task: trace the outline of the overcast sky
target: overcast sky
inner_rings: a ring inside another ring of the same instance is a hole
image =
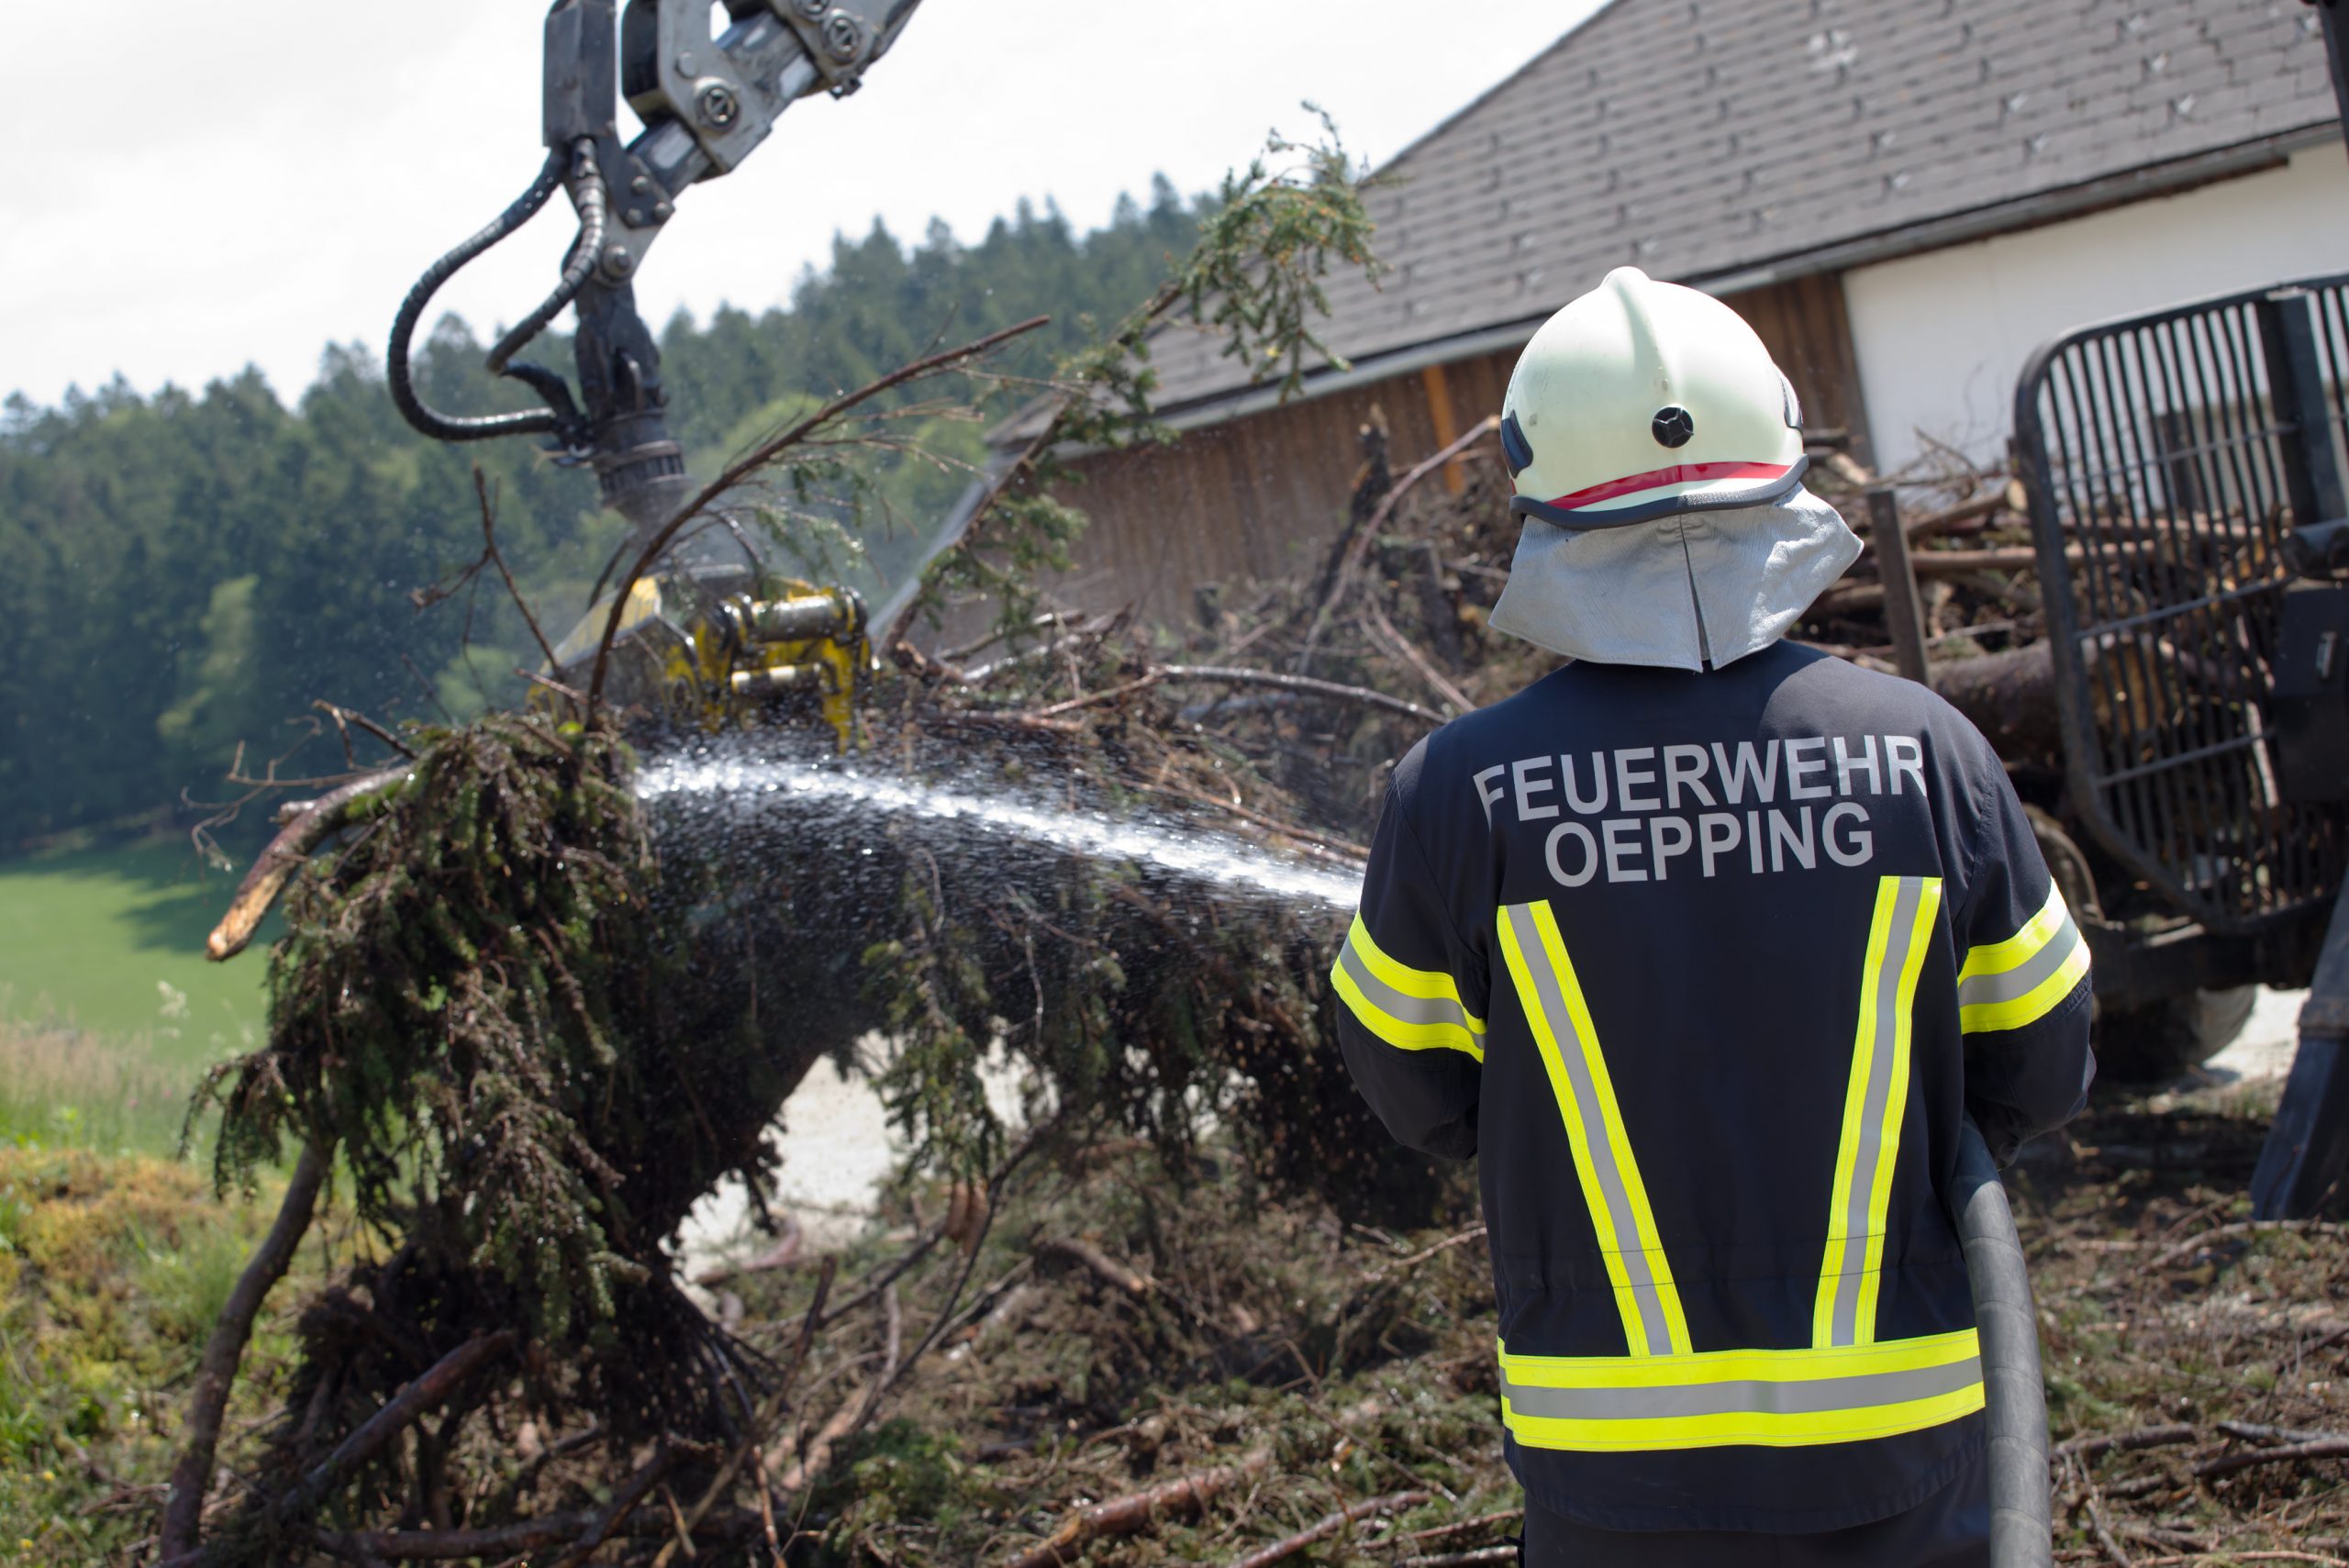
[[[0,130],[20,154],[16,176],[0,186],[0,386],[46,402],[122,373],[144,392],[169,381],[193,386],[253,361],[289,399],[311,381],[325,341],[362,339],[375,350],[412,276],[494,214],[529,180],[538,164],[540,4],[530,0],[114,0],[109,4],[12,6],[0,60]],[[929,0],[854,98],[803,100],[740,172],[687,192],[640,280],[640,303],[657,326],[675,308],[783,302],[803,264],[824,262],[835,230],[862,235],[877,215],[910,241],[936,214],[971,239],[1023,196],[1053,197],[1080,229],[1105,223],[1120,189],[1143,195],[1153,171],[1195,192],[1252,154],[1269,128],[1308,130],[1303,98],[1329,108],[1353,149],[1383,162],[1594,10],[1598,0],[1486,0],[1466,12],[1406,0],[1271,0],[1209,6],[1141,0]],[[558,198],[532,227],[459,276],[439,299],[481,328],[517,317],[550,287],[569,234],[568,206]]]

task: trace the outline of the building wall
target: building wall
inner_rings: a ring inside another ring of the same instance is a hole
[[[1855,457],[1866,462],[1872,455],[1872,439],[1854,350],[1841,275],[1815,274],[1774,286],[1725,296],[1725,301],[1748,320],[1796,389],[1802,405],[1806,430],[1820,433],[1842,430]]]
[[[1387,420],[1392,462],[1397,473],[1434,451],[1499,404],[1514,350],[1410,373],[1188,431],[1173,446],[1097,455],[1072,465],[1084,482],[1060,493],[1093,519],[1075,549],[1081,569],[1059,586],[1061,595],[1085,609],[1105,610],[1133,604],[1145,618],[1167,622],[1191,615],[1196,584],[1286,575],[1319,561],[1342,523],[1363,462],[1358,432],[1375,406]]]
[[[1869,425],[1882,465],[1892,469],[1918,455],[1922,432],[1988,462],[2002,457],[2015,386],[2026,361],[2039,346],[2076,328],[2195,299],[2318,273],[2349,271],[2349,158],[2335,141],[2301,151],[2282,167],[2046,226],[1854,270],[1844,275],[1844,289]]]
[[[1397,475],[1500,406],[1519,351],[1513,348],[1368,383],[1188,432],[1171,447],[1097,455],[1072,464],[1084,482],[1062,493],[1094,519],[1075,550],[1081,568],[1057,587],[1062,597],[1085,610],[1111,610],[1132,603],[1146,619],[1174,622],[1192,615],[1196,584],[1288,575],[1320,562],[1341,525],[1363,463],[1358,433],[1375,406],[1388,422],[1392,464]],[[1868,450],[1841,289],[1834,276],[1816,276],[1732,297],[1797,386],[1809,427],[1849,429],[1860,452]]]

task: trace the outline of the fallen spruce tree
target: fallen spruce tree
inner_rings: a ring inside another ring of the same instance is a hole
[[[987,1109],[979,1071],[991,1046],[1008,1050],[1050,1088],[1035,1142],[1143,1135],[1176,1173],[1190,1166],[1205,1120],[1230,1129],[1252,1169],[1275,1189],[1343,1195],[1352,1212],[1424,1218],[1431,1184],[1380,1134],[1341,1076],[1322,991],[1343,914],[1326,898],[1295,903],[1186,873],[984,832],[963,818],[900,817],[706,788],[640,798],[625,746],[600,728],[566,734],[531,716],[503,716],[420,740],[417,759],[341,809],[352,840],[292,880],[273,968],[271,1040],[219,1079],[221,1175],[232,1182],[297,1145],[306,1172],[334,1162],[355,1213],[388,1247],[341,1276],[302,1313],[303,1364],[250,1503],[214,1527],[222,1551],[271,1557],[318,1520],[373,1518],[390,1498],[426,1523],[474,1517],[452,1494],[500,1423],[598,1424],[615,1452],[652,1441],[661,1475],[706,1485],[718,1453],[742,1441],[789,1366],[728,1334],[680,1289],[665,1245],[694,1202],[728,1174],[761,1186],[774,1155],[763,1133],[807,1066],[879,1028],[898,1042],[883,1085],[938,1172],[995,1186],[1017,1150]],[[1010,799],[1047,780],[1118,812],[1117,780],[1233,781],[1241,772],[1206,746],[1134,745],[1182,728],[1138,701],[985,751],[986,777],[973,776],[968,742],[930,738],[923,694],[893,738],[896,755],[952,760],[958,789]]]
[[[787,1407],[795,1372],[828,1320],[879,1298],[947,1234],[941,1221],[846,1303],[809,1308],[796,1350],[773,1354],[726,1330],[681,1289],[667,1249],[691,1205],[728,1175],[763,1194],[775,1155],[765,1131],[808,1066],[881,1029],[896,1044],[882,1086],[925,1167],[954,1184],[963,1277],[1007,1175],[1038,1149],[1139,1134],[1176,1173],[1194,1165],[1203,1128],[1231,1129],[1253,1173],[1277,1190],[1341,1193],[1363,1213],[1427,1213],[1432,1184],[1386,1142],[1342,1080],[1321,991],[1342,916],[1333,896],[1296,898],[1066,844],[986,834],[937,814],[774,808],[723,789],[645,791],[641,756],[675,750],[647,719],[600,702],[610,629],[584,694],[450,729],[373,730],[401,759],[301,806],[251,872],[211,947],[230,957],[281,899],[288,930],[271,953],[269,1040],[209,1079],[221,1184],[249,1186],[267,1164],[295,1162],[279,1221],[240,1280],[204,1354],[159,1539],[167,1562],[276,1562],[334,1553],[348,1532],[388,1524],[440,1533],[425,1556],[568,1540],[566,1562],[591,1555],[658,1486],[717,1496]],[[864,712],[863,759],[807,776],[955,791],[1121,822],[1154,806],[1169,832],[1208,812],[1301,856],[1353,863],[1230,744],[1182,722],[1163,671],[1138,681],[1134,640],[1096,636],[995,687],[941,679],[909,650]],[[938,590],[994,593],[1017,628],[1080,518],[1049,495],[1061,441],[1150,439],[1146,334],[1184,309],[1254,362],[1301,366],[1329,264],[1367,265],[1366,226],[1341,152],[1275,145],[1303,162],[1232,180],[1193,258],[1153,300],[1063,373],[1048,435],[1004,481],[964,547],[933,566]],[[330,1184],[341,1192],[364,1243],[299,1312],[299,1358],[281,1414],[226,1491],[217,1460],[223,1417],[257,1313]],[[978,379],[995,335],[841,397],[755,448],[646,549],[618,590],[657,567],[671,539],[722,499],[833,477],[878,392],[953,373]],[[486,1481],[522,1423],[600,1434],[557,1483],[607,1501],[570,1532],[573,1510]],[[1379,692],[1314,682],[1287,687],[1354,715],[1363,757],[1397,752],[1432,715]],[[1044,1099],[1017,1143],[985,1102],[979,1068],[992,1049],[1026,1062]],[[1082,671],[1120,700],[1021,713]],[[911,1370],[956,1310],[951,1295],[922,1342],[891,1374]],[[773,762],[773,732],[714,760]],[[505,569],[484,493],[483,568]]]

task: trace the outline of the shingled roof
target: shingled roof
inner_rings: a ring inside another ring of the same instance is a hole
[[[1498,329],[1531,326],[1618,264],[1722,290],[1909,251],[2247,169],[2314,139],[2337,117],[2316,15],[2301,0],[1616,0],[1391,161],[1397,184],[1374,195],[1377,252],[1391,269],[1375,289],[1353,274],[1332,278],[1325,340],[1364,370],[1453,339],[1468,352]],[[1157,342],[1162,408],[1202,412],[1250,386],[1243,369],[1199,335],[1173,330]]]

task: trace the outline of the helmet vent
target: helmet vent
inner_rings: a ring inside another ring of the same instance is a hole
[[[1664,447],[1675,449],[1686,444],[1694,437],[1693,418],[1687,409],[1677,406],[1668,406],[1656,412],[1652,422],[1652,431],[1656,440]]]

